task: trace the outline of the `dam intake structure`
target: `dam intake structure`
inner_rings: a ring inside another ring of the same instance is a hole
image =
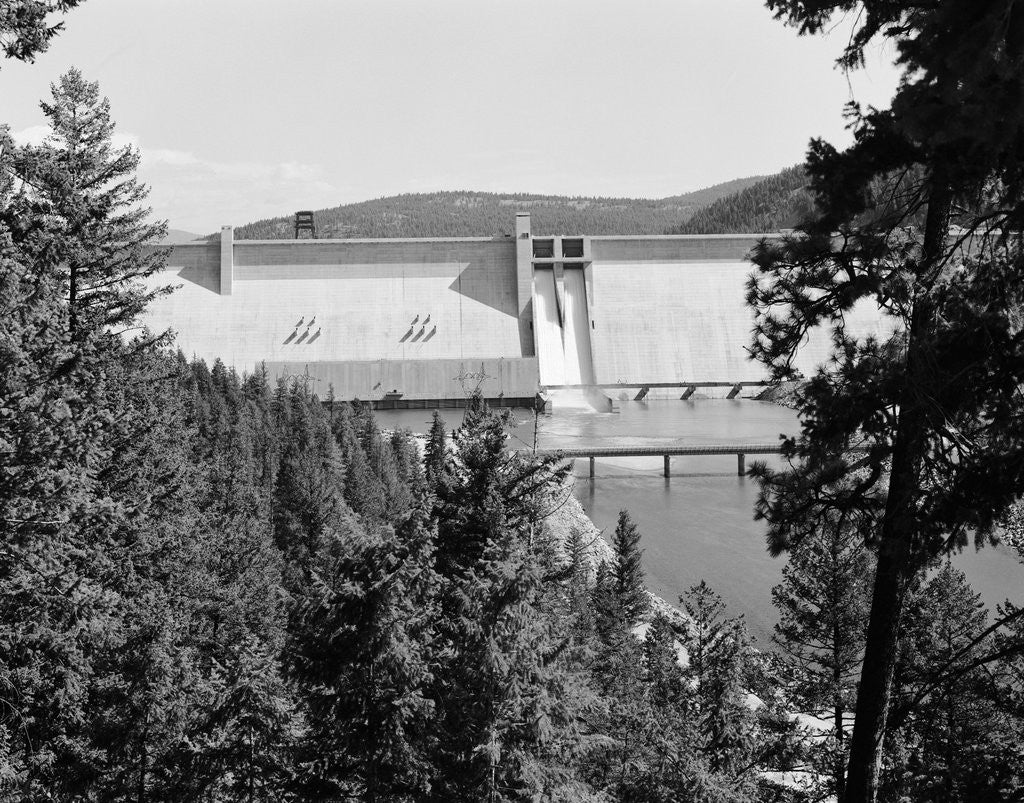
[[[263,365],[272,381],[282,377],[309,383],[315,392],[391,408],[460,406],[476,388],[493,405],[530,406],[541,403],[610,411],[616,398],[681,398],[700,390],[736,394],[743,386],[768,380],[763,369],[746,358],[753,317],[744,300],[744,286],[752,267],[745,257],[764,235],[533,236],[529,213],[515,216],[515,235],[474,238],[234,240],[232,227],[224,227],[218,239],[173,246],[165,271],[148,279],[152,286],[177,285],[176,291],[154,301],[143,320],[152,332],[175,330],[181,351],[249,373]],[[892,328],[877,309],[855,308],[846,325],[857,334],[885,335]],[[815,332],[801,351],[797,367],[807,376],[829,355],[829,332]]]

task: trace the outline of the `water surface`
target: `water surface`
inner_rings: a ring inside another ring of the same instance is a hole
[[[641,530],[648,585],[658,595],[675,604],[684,590],[704,579],[724,597],[732,614],[743,614],[759,643],[766,645],[777,616],[771,604],[771,587],[779,582],[784,559],[771,559],[766,550],[764,524],[753,520],[752,511],[758,488],[754,481],[737,475],[736,456],[672,457],[672,478],[662,477],[662,457],[598,459],[594,480],[588,477],[588,460],[575,461],[574,493],[592,520],[610,537],[620,509],[627,508]],[[622,402],[618,415],[584,410],[559,410],[536,418],[526,410],[514,412],[521,422],[513,436],[526,445],[532,444],[535,432],[539,448],[769,443],[799,430],[795,412],[772,404],[743,400]],[[1012,550],[1001,546],[975,552],[972,547],[953,559],[990,607],[1008,598],[1019,603],[1024,601],[1024,570]],[[381,411],[377,415],[383,426],[400,426],[423,432],[429,427],[431,411]],[[451,429],[463,419],[461,410],[440,411]],[[780,465],[780,457],[765,456],[769,464]]]

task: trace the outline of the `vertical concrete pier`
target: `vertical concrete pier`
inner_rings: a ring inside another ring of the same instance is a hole
[[[233,268],[233,227],[229,226],[222,226],[221,234],[220,263],[220,285],[219,290],[221,295],[232,295]]]

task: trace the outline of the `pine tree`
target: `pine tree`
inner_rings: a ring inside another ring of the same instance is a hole
[[[23,241],[28,258],[59,274],[65,286],[72,332],[80,337],[83,332],[113,327],[121,330],[131,325],[152,298],[163,292],[144,281],[164,267],[168,251],[145,249],[159,242],[166,232],[166,223],[148,223],[149,209],[141,206],[149,190],[135,178],[140,156],[130,145],[116,150],[112,143],[114,128],[108,99],[100,97],[98,83],[86,81],[74,67],[52,86],[52,101],[40,103],[52,131],[42,146],[26,146],[15,151],[16,171],[29,187],[34,219],[44,223]]]
[[[702,580],[680,598],[690,619],[689,631],[684,640],[689,660],[687,675],[694,684],[697,727],[711,770],[735,775],[748,764],[752,740],[753,718],[745,704],[745,693],[742,685],[748,660],[749,639],[741,618],[724,619],[725,602]]]
[[[439,648],[445,659],[438,671],[433,695],[438,705],[439,751],[436,759],[440,777],[432,799],[477,799],[495,801],[541,792],[547,780],[537,774],[536,754],[557,730],[560,707],[552,689],[560,686],[561,669],[555,661],[544,661],[544,655],[559,653],[541,613],[545,575],[554,570],[542,531],[542,510],[567,474],[553,459],[538,460],[528,455],[505,452],[508,415],[490,412],[478,396],[470,401],[462,427],[457,431],[449,460],[451,483],[435,501],[438,530],[436,567],[441,580]]]
[[[285,557],[285,586],[290,589],[302,587],[307,581],[307,575],[318,545],[326,534],[337,529],[347,512],[343,496],[343,467],[341,458],[322,406],[306,387],[295,383],[287,392],[287,418],[282,416],[281,433],[282,451],[276,477],[274,500],[275,542]]]
[[[422,798],[428,792],[431,773],[427,759],[432,737],[433,702],[426,696],[434,677],[428,660],[436,619],[434,595],[436,580],[432,572],[434,534],[423,511],[417,510],[394,532],[376,525],[334,532],[323,539],[311,585],[301,596],[291,642],[291,675],[300,682],[308,720],[309,770],[301,788],[305,797],[356,796],[368,801]]]
[[[863,546],[859,534],[838,522],[825,524],[820,531],[809,535],[790,551],[782,582],[773,589],[773,602],[781,617],[775,627],[775,640],[795,670],[794,693],[801,710],[812,711],[833,721],[832,791],[841,799],[845,784],[847,718],[852,708],[864,645],[864,629],[869,603],[868,589],[871,579],[871,555]]]
[[[103,454],[92,436],[102,425],[102,412],[92,405],[95,389],[79,375],[61,369],[79,353],[71,343],[59,284],[50,275],[37,276],[12,243],[11,221],[10,186],[5,160],[10,142],[0,130],[0,315],[5,323],[0,329],[0,447],[3,451],[3,480],[0,484],[0,634],[0,729],[5,743],[0,758],[0,796],[27,800],[43,793],[60,744],[77,752],[75,735],[87,692],[88,658],[79,634],[99,627],[107,612],[103,592],[86,576],[87,545],[77,538],[73,522],[94,500],[89,465]]]
[[[5,57],[30,62],[34,61],[35,56],[47,50],[52,39],[63,30],[63,21],[51,24],[50,16],[55,13],[65,14],[84,0],[9,0],[0,9],[0,47]]]
[[[447,463],[447,436],[444,422],[439,413],[434,411],[432,421],[425,448],[424,467],[427,483],[432,487],[443,482]]]
[[[650,605],[644,581],[644,573],[642,563],[642,551],[639,547],[640,533],[625,509],[619,512],[618,522],[614,537],[614,547],[616,556],[615,569],[616,592],[620,600],[620,604],[628,622],[635,623],[646,615]]]
[[[1024,720],[1003,702],[1007,681],[1020,688],[1019,679],[1012,681],[979,662],[975,649],[980,643],[985,651],[1020,654],[1020,641],[996,640],[984,604],[963,575],[947,559],[928,582],[914,592],[905,618],[895,682],[897,703],[893,715],[893,731],[888,743],[889,758],[883,784],[884,797],[929,801],[992,801],[1014,799],[1024,787],[1024,759],[1018,746],[1024,731]]]
[[[834,16],[847,13],[855,23],[838,63],[846,70],[862,65],[868,46],[888,41],[904,76],[889,109],[848,108],[855,142],[843,152],[818,139],[811,142],[806,165],[816,209],[793,236],[759,245],[752,257],[761,275],[750,280],[748,299],[757,311],[752,352],[778,379],[794,376],[794,356],[810,330],[824,325],[833,331],[834,360],[822,365],[798,399],[804,432],[787,447],[796,468],[780,475],[761,472],[773,552],[784,550],[812,516],[858,515],[876,523],[863,529],[877,545],[877,565],[852,737],[845,803],[872,803],[876,798],[902,615],[909,590],[936,556],[963,546],[972,532],[983,538],[1024,488],[1024,431],[1020,426],[1024,352],[1017,321],[1024,298],[1024,260],[1019,239],[1024,166],[1024,12],[1011,0],[983,4],[962,0],[925,5],[916,2],[766,0],[776,16],[810,35],[828,30]],[[844,324],[857,303],[878,306],[898,330],[893,339],[856,338]],[[827,489],[845,475],[850,484],[834,496]],[[868,447],[867,453],[843,457],[850,444]]]
[[[387,510],[384,489],[379,477],[373,470],[358,433],[356,417],[347,401],[337,405],[338,409],[332,424],[332,430],[340,450],[345,467],[344,498],[350,508],[370,520],[381,521],[386,519]]]
[[[88,792],[98,779],[134,776],[143,791],[150,782],[148,748],[160,749],[177,732],[176,706],[184,704],[191,673],[164,672],[180,653],[180,624],[188,603],[176,604],[167,570],[176,563],[180,532],[188,532],[188,512],[179,491],[184,457],[167,419],[175,407],[167,403],[170,383],[154,379],[155,357],[142,343],[127,345],[105,325],[129,322],[146,298],[131,282],[159,268],[159,259],[144,259],[125,239],[141,244],[158,231],[122,207],[137,196],[104,185],[101,175],[88,177],[101,198],[82,186],[94,147],[102,160],[111,129],[105,108],[84,109],[85,101],[77,108],[92,121],[67,119],[68,108],[53,108],[54,139],[41,149],[1,149],[13,160],[0,185],[0,247],[3,251],[3,304],[24,308],[11,316],[4,356],[18,359],[7,367],[5,441],[15,447],[5,458],[9,498],[3,500],[7,565],[0,570],[0,604],[3,608],[10,705],[4,708],[18,723],[11,759],[19,795],[30,799],[49,794],[72,796]],[[107,724],[120,718],[129,734],[142,717],[151,726],[131,757],[102,736]],[[128,163],[105,165],[124,187],[136,187]],[[113,283],[103,288],[79,281],[86,266]],[[12,192],[10,174],[24,180],[20,191]],[[57,146],[74,140],[74,158]],[[84,326],[83,309],[93,318]],[[76,84],[73,74],[63,88]]]

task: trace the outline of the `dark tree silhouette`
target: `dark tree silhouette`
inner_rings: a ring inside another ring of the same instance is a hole
[[[931,4],[882,0],[768,0],[767,7],[802,33],[820,33],[836,15],[849,12],[854,28],[839,63],[846,69],[861,65],[867,45],[881,38],[890,42],[905,76],[888,110],[849,108],[855,142],[843,152],[820,140],[812,140],[806,165],[817,211],[793,236],[757,247],[753,257],[761,275],[750,280],[749,301],[757,313],[752,352],[778,378],[793,376],[793,358],[810,328],[833,326],[835,361],[817,372],[798,399],[804,430],[786,449],[801,465],[781,474],[761,470],[763,494],[758,513],[770,521],[771,550],[777,554],[793,545],[818,516],[850,515],[879,523],[861,530],[876,544],[878,557],[850,755],[845,803],[875,801],[903,608],[911,584],[936,555],[963,546],[971,532],[983,540],[1006,507],[1024,490],[1024,413],[1018,388],[1024,377],[1024,345],[1017,317],[1024,299],[1024,260],[1020,238],[1024,197],[1024,6],[1007,0],[985,3],[963,0]],[[842,324],[857,302],[878,306],[893,322],[899,333],[889,341],[855,338]],[[844,456],[851,443],[866,447],[866,455]]]

